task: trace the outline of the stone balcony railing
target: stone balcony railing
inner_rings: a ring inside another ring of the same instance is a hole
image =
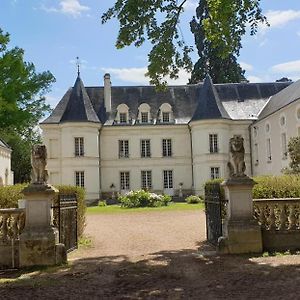
[[[10,208],[6,209],[0,209],[0,242],[5,243],[7,243],[11,241],[11,240],[15,240],[19,239],[19,236],[24,228],[25,224],[25,209],[15,208]]]
[[[275,251],[296,250],[300,250],[300,198],[280,198],[276,199],[253,199],[254,213],[255,218],[261,226],[262,230],[263,246],[265,250]]]

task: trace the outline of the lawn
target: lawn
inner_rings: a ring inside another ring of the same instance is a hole
[[[142,212],[147,212],[169,211],[190,210],[199,210],[204,209],[204,204],[202,203],[198,204],[176,203],[171,203],[167,206],[159,207],[153,207],[131,208],[123,208],[118,205],[98,206],[88,207],[87,209],[87,213],[90,214],[96,214],[115,213],[121,213]]]

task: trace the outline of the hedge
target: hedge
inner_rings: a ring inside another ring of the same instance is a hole
[[[59,193],[64,194],[71,194],[75,193],[78,200],[78,224],[77,222],[78,230],[78,237],[82,237],[85,226],[85,215],[86,209],[85,198],[85,194],[84,189],[74,186],[69,186],[61,185],[59,186],[55,186],[59,191]],[[0,208],[14,208],[18,207],[18,200],[24,197],[21,191],[28,185],[24,184],[19,184],[11,186],[0,187]],[[57,199],[54,201],[57,201],[58,197]]]

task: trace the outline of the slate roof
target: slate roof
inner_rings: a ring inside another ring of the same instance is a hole
[[[259,115],[259,120],[260,120],[274,113],[280,109],[286,106],[299,99],[300,99],[300,80],[299,80],[289,86],[270,98],[270,99]]]
[[[106,125],[112,125],[116,115],[118,105],[125,103],[129,108],[129,116],[132,120],[137,118],[139,105],[146,102],[151,108],[150,112],[153,119],[158,116],[160,106],[164,103],[168,103],[171,105],[176,124],[187,124],[192,119],[224,118],[239,119],[256,119],[259,113],[270,97],[282,90],[290,84],[289,82],[255,83],[213,84],[209,76],[204,82],[195,85],[175,86],[169,86],[166,91],[160,92],[156,91],[154,86],[113,86],[111,92],[112,104],[110,113],[106,113],[104,105],[104,87],[85,87],[79,77],[78,77],[73,88],[68,90],[51,114],[42,124],[57,124],[63,122],[71,122],[75,121],[84,122],[100,122]]]
[[[4,141],[1,139],[0,140],[0,147],[6,148],[7,149],[11,149],[9,145]]]
[[[204,81],[202,88],[200,92],[198,104],[196,109],[191,120],[192,121],[208,119],[230,119],[228,114],[221,102],[218,94],[213,84],[211,77],[207,75]]]

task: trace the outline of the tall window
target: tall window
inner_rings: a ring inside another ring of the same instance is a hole
[[[81,187],[83,187],[84,189],[85,184],[84,171],[76,171],[75,174],[75,185]]]
[[[219,167],[212,167],[210,168],[211,170],[211,179],[216,179],[220,178],[220,171]]]
[[[170,122],[170,113],[168,112],[162,112],[162,119],[163,123],[167,123]]]
[[[129,156],[129,141],[127,140],[119,140],[119,158],[128,158]]]
[[[172,143],[171,139],[164,139],[162,140],[162,144],[163,156],[166,157],[171,157],[172,155]]]
[[[121,113],[119,114],[120,118],[120,123],[127,123],[127,113]]]
[[[287,150],[288,152],[287,147],[287,140],[286,133],[282,133],[281,135],[282,151],[282,158],[285,159],[287,158],[287,153],[288,155]]]
[[[120,172],[120,189],[123,190],[129,190],[130,188],[130,176],[129,172]]]
[[[152,171],[146,170],[148,171],[141,171],[141,185],[142,189],[151,189],[152,187]]]
[[[216,134],[209,134],[209,141],[210,153],[217,153],[218,151],[218,135]]]
[[[171,170],[165,170],[163,171],[164,183],[164,187],[165,189],[172,188],[173,188],[173,171]]]
[[[84,138],[82,137],[75,137],[75,144],[74,142],[75,148],[75,156],[84,156]]]
[[[267,161],[271,161],[272,160],[271,145],[271,141],[269,137],[266,142],[267,143],[266,147],[267,145]]]
[[[145,140],[141,140],[141,157],[151,157],[150,141],[149,139]]]
[[[258,153],[258,145],[256,142],[254,145],[254,159],[256,166],[259,162],[258,156],[259,158]]]
[[[148,123],[149,122],[148,113],[149,112],[141,112],[141,123]]]

